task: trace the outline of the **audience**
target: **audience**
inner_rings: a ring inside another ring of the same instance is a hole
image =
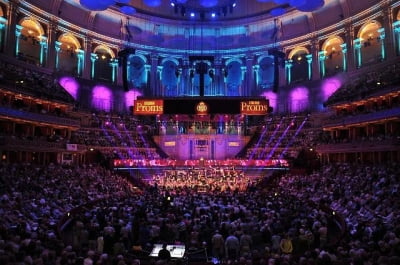
[[[400,232],[398,195],[400,170],[398,165],[368,166],[341,164],[326,166],[310,175],[285,175],[263,188],[249,189],[212,189],[199,193],[190,188],[194,179],[205,174],[176,172],[168,171],[165,175],[154,178],[143,193],[135,192],[127,180],[99,167],[63,167],[56,165],[45,167],[30,165],[1,165],[0,264],[138,264],[138,259],[144,262],[151,262],[142,251],[150,251],[153,243],[163,243],[186,244],[187,254],[204,249],[212,256],[230,263],[273,264],[399,264]],[[220,181],[231,174],[230,178],[247,178],[239,171],[221,170],[213,176]],[[186,184],[185,188],[176,188],[161,185],[177,177]],[[57,226],[66,215],[68,222],[58,230]]]

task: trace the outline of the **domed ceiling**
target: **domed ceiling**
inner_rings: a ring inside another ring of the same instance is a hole
[[[327,28],[341,28],[343,21],[349,21],[366,9],[379,7],[380,0],[280,0],[28,0],[20,0],[23,5],[34,6],[47,13],[49,17],[57,15],[60,23],[68,28],[74,25],[81,27],[79,31],[84,32],[89,31],[92,36],[103,36],[108,41],[129,43],[129,45],[145,50],[151,50],[155,48],[166,53],[175,52],[180,54],[183,50],[213,52],[217,50],[223,53],[242,52],[250,50],[264,50],[277,45],[284,45],[290,40],[305,36],[311,32],[323,31]]]
[[[180,20],[191,20],[195,19],[202,20],[228,20],[253,17],[263,15],[279,16],[284,14],[291,9],[297,9],[304,12],[309,12],[317,10],[324,6],[325,0],[76,0],[84,7],[89,10],[98,11],[105,10],[109,8],[118,10],[126,15],[145,14],[169,19]]]

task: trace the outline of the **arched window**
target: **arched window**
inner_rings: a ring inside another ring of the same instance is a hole
[[[232,60],[227,62],[226,67],[225,74],[226,72],[226,96],[240,96],[240,91],[242,83],[242,63],[238,60]]]
[[[376,21],[371,21],[361,27],[358,33],[358,39],[361,45],[360,49],[362,65],[367,65],[371,63],[378,62],[382,60],[381,47],[381,35],[379,31],[381,27],[380,23]]]
[[[265,90],[270,88],[273,86],[274,78],[274,60],[273,56],[264,56],[259,62],[259,68],[257,73],[258,87],[259,90]]]
[[[59,44],[58,59],[58,65],[56,66],[59,70],[70,73],[77,73],[78,61],[78,52],[81,48],[81,44],[75,36],[70,33],[63,33],[58,39]]]
[[[178,65],[176,60],[172,60],[168,59],[162,62],[162,67],[161,80],[164,90],[164,95],[167,96],[177,96],[178,94],[178,79],[179,75],[178,70]]]
[[[147,75],[145,67],[145,59],[143,56],[131,55],[128,59],[128,80],[131,85],[132,88],[138,89],[142,91],[146,87],[147,79]]]
[[[44,35],[44,30],[39,22],[32,18],[23,18],[18,25],[20,29],[20,34],[17,40],[17,58],[32,64],[40,65],[44,62],[46,47],[47,43],[47,39]]]
[[[322,61],[325,65],[325,74],[326,76],[330,76],[336,74],[336,73],[344,71],[344,54],[342,50],[342,46],[344,42],[342,38],[338,36],[334,36],[329,38],[322,44],[323,57],[320,56],[319,60]]]
[[[307,55],[310,54],[308,50],[302,46],[291,51],[289,55],[289,59],[292,60],[291,77],[291,81],[292,83],[296,83],[308,80],[310,72],[309,74],[310,69],[309,68],[309,64],[307,61]]]
[[[100,45],[95,48],[94,52],[97,56],[96,55],[96,59],[94,62],[94,74],[93,78],[100,81],[104,81],[109,82],[113,81],[113,68],[111,65],[111,59],[115,59],[115,55],[113,51],[108,47],[103,45]]]

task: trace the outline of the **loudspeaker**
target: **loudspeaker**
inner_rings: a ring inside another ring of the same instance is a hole
[[[121,58],[122,62],[122,71],[123,85],[124,91],[129,91],[128,77],[127,68],[127,64],[128,58],[129,57],[125,56]]]

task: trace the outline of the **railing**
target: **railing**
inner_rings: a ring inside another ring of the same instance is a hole
[[[74,119],[54,116],[36,113],[29,112],[15,109],[4,107],[0,107],[0,115],[3,116],[8,116],[8,117],[37,122],[44,122],[42,123],[61,125],[67,126],[80,127],[80,121]]]
[[[362,114],[355,116],[348,116],[335,118],[335,119],[324,124],[324,127],[330,127],[343,126],[355,124],[360,123],[371,122],[379,120],[392,118],[399,117],[400,115],[400,107],[396,107],[398,108],[395,108],[379,111],[372,113]]]
[[[365,141],[361,140],[354,141],[346,143],[334,143],[318,145],[316,148],[317,152],[328,153],[352,152],[366,152],[383,151],[400,150],[400,139],[395,138],[391,139],[388,139],[372,141],[366,140]]]

